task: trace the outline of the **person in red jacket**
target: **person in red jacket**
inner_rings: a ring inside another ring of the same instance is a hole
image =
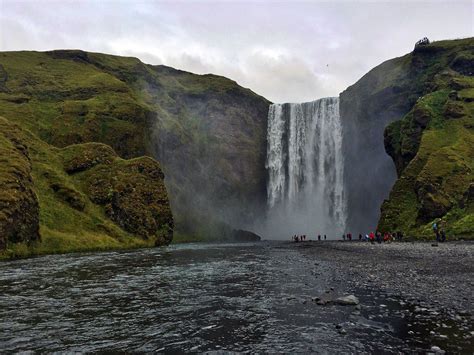
[[[371,243],[373,244],[375,240],[375,236],[374,232],[370,232],[369,237]]]

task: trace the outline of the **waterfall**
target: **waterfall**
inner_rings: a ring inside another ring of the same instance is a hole
[[[313,102],[274,104],[269,107],[267,139],[268,143],[266,167],[268,172],[267,197],[268,205],[268,228],[270,238],[286,238],[294,234],[320,235],[327,234],[330,238],[338,237],[344,232],[347,218],[343,185],[344,165],[342,153],[342,130],[339,112],[339,98],[324,98]]]

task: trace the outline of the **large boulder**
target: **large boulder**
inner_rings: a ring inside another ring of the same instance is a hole
[[[155,245],[168,244],[172,241],[174,224],[164,180],[164,175],[158,162],[149,157],[142,157],[129,160],[124,160],[118,157],[110,147],[97,143],[68,146],[62,150],[65,171],[75,176],[84,182],[84,190],[91,201],[104,207],[106,216],[127,232],[145,239],[155,239]]]
[[[233,241],[244,242],[249,242],[260,241],[261,237],[254,233],[250,231],[242,230],[234,230],[232,233],[232,239]]]

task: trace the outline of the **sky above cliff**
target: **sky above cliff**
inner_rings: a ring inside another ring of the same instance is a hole
[[[427,36],[432,40],[449,39],[474,36],[474,1],[401,1],[369,2],[365,1],[301,2],[248,1],[243,2],[161,1],[43,1],[0,0],[0,50],[45,50],[71,48],[121,55],[134,56],[149,64],[162,64],[197,73],[212,73],[228,77],[275,102],[293,102],[308,101],[327,96],[335,96],[357,80],[370,69],[384,61],[411,51],[417,39]]]

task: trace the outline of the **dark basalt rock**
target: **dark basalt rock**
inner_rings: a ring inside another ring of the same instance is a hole
[[[243,242],[247,242],[260,241],[261,237],[254,233],[249,231],[243,230],[234,230],[231,237],[233,241]]]
[[[421,206],[418,213],[418,220],[425,223],[437,218],[444,216],[448,212],[451,207],[451,203],[445,197],[438,193],[438,194],[429,192],[425,194],[420,198]]]
[[[473,76],[474,74],[474,56],[472,53],[464,52],[456,56],[454,60],[450,63],[450,67],[454,70],[458,72],[463,75],[469,76]]]
[[[56,59],[72,60],[74,61],[88,63],[90,62],[90,60],[87,52],[80,50],[53,50],[55,51],[51,51],[45,52],[53,58]]]
[[[465,114],[464,106],[460,103],[455,101],[448,101],[445,106],[444,113],[444,115],[448,118],[459,118],[464,116]]]

